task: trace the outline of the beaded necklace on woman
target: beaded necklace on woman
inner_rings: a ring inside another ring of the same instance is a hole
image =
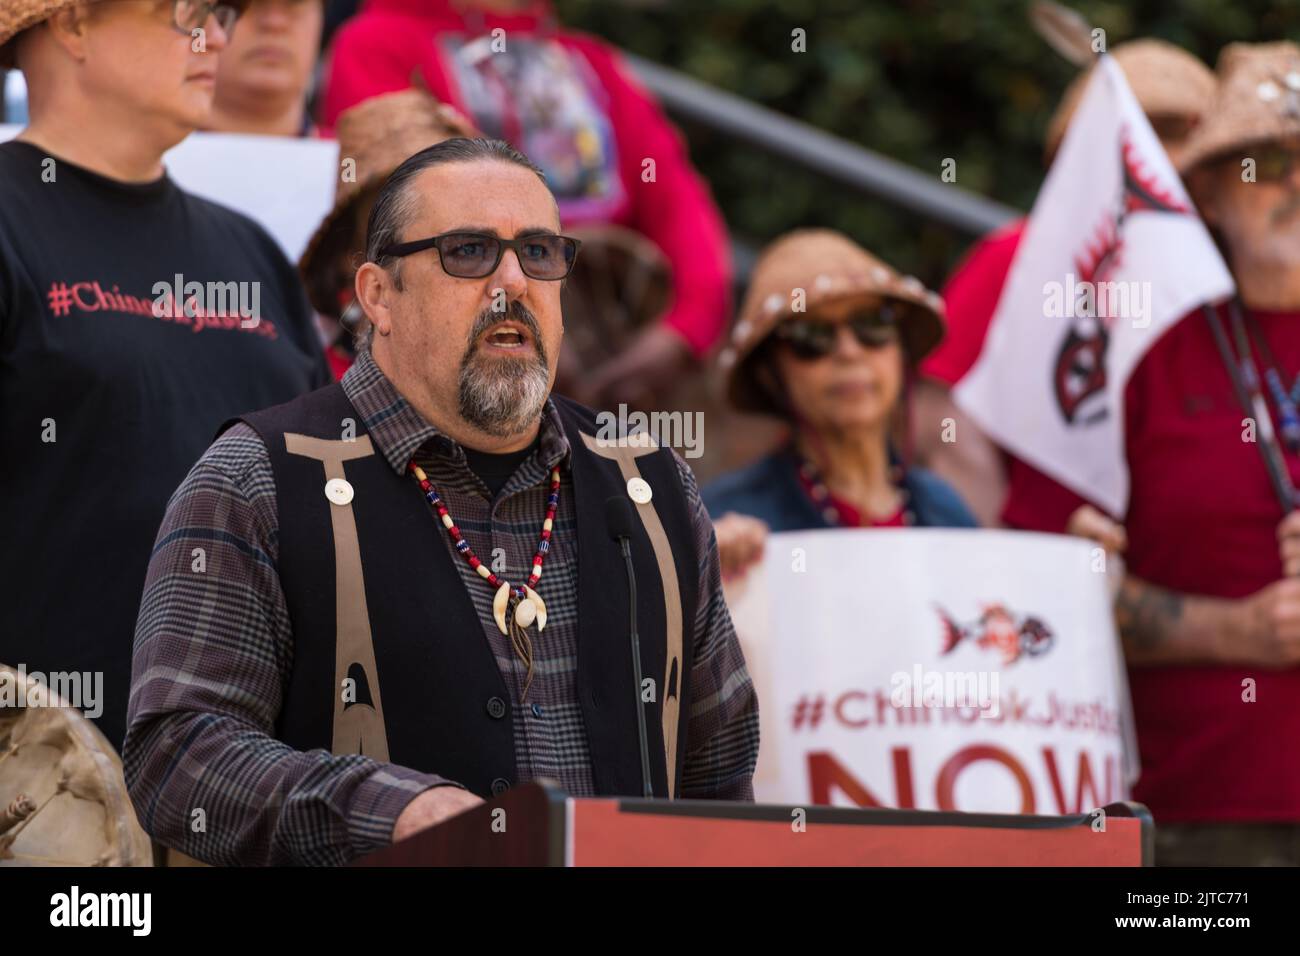
[[[883,526],[910,526],[915,524],[915,515],[910,505],[910,495],[903,481],[903,470],[901,465],[890,465],[887,471],[888,481],[900,500],[900,506],[893,514],[883,519],[874,519],[868,511],[855,505],[848,505],[832,494],[820,469],[809,454],[801,447],[801,443],[796,441],[793,445],[794,452],[799,460],[798,471],[801,484],[826,522],[833,527],[867,526],[860,521],[862,516],[867,516],[870,525]],[[849,513],[850,509],[857,514],[859,520],[855,522]]]

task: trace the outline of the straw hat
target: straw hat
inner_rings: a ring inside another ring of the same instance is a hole
[[[799,315],[814,312],[819,306],[852,298],[882,296],[903,306],[899,320],[902,343],[909,362],[916,362],[937,345],[944,333],[943,301],[914,277],[904,277],[839,232],[826,229],[797,229],[767,245],[754,268],[749,287],[727,347],[719,357],[727,378],[727,393],[734,406],[742,410],[782,414],[765,388],[755,379],[755,351],[780,322],[795,316],[793,307],[798,289],[802,291],[805,308]]]
[[[1179,167],[1184,175],[1197,166],[1227,154],[1266,142],[1300,135],[1300,46],[1288,41],[1263,44],[1230,43],[1220,54],[1217,67],[1218,89],[1201,125],[1191,137]]]
[[[1123,71],[1136,99],[1148,117],[1176,117],[1189,120],[1193,128],[1213,98],[1216,84],[1213,72],[1198,58],[1177,46],[1159,39],[1140,39],[1117,45],[1111,54]],[[1077,77],[1068,88],[1048,126],[1045,155],[1049,163],[1059,147],[1074,112],[1095,69],[1095,65]],[[1171,143],[1166,146],[1176,164],[1185,145]]]
[[[79,0],[10,0],[0,6],[0,69],[13,67],[13,51],[8,47],[9,41],[25,30],[42,22],[64,9],[74,6]],[[94,0],[80,0],[82,2],[94,2]]]
[[[13,52],[8,42],[25,30],[46,20],[62,10],[80,3],[98,2],[98,0],[4,0],[0,5],[0,69],[13,68]],[[223,0],[243,11],[252,0]]]
[[[339,256],[353,253],[354,215],[368,194],[376,191],[404,160],[424,149],[451,138],[462,137],[473,138],[482,136],[458,110],[433,98],[426,90],[413,88],[370,98],[340,114],[336,129],[341,161],[352,160],[354,176],[339,179],[334,205],[310,240],[299,264],[313,306],[324,315],[337,315],[337,278],[333,271]]]

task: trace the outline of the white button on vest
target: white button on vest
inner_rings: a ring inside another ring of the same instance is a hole
[[[325,485],[325,495],[335,505],[344,506],[349,504],[354,496],[354,490],[351,484],[343,478],[329,479]]]
[[[643,479],[639,477],[633,477],[627,481],[627,490],[629,495],[633,501],[639,504],[645,504],[651,501],[652,497],[652,490],[649,484]]]

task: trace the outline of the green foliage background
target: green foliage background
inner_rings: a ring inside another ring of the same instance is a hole
[[[603,37],[616,45],[852,141],[939,176],[942,159],[955,158],[958,185],[1028,210],[1042,178],[1042,142],[1050,116],[1076,70],[1042,41],[1030,26],[1023,0],[555,0],[562,23]],[[704,128],[681,124],[696,164],[710,184],[735,237],[758,245],[799,224],[840,228],[894,264],[936,287],[970,239],[738,145]],[[1071,5],[1107,34],[1108,46],[1143,36],[1157,36],[1186,47],[1212,66],[1225,42],[1300,39],[1300,0],[1075,0]],[[793,29],[806,30],[807,52],[791,52]]]

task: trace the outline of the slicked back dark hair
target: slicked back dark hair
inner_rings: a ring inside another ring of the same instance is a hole
[[[398,260],[380,255],[380,250],[401,240],[401,235],[418,208],[416,198],[409,188],[411,181],[426,169],[440,165],[491,160],[513,164],[532,171],[545,185],[546,181],[542,170],[520,151],[503,141],[495,139],[458,137],[449,139],[424,149],[407,158],[387,179],[381,187],[367,221],[366,259],[389,271],[400,290],[401,282],[397,267]]]

